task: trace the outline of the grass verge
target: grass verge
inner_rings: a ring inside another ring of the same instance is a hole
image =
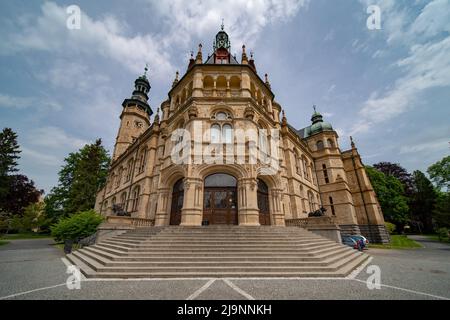
[[[426,234],[428,235],[424,235],[431,240],[433,240],[445,243],[450,243],[450,239],[447,237],[439,239],[439,236],[436,234]]]
[[[10,242],[6,241],[0,240],[0,246],[8,244]]]
[[[415,241],[411,239],[410,239],[405,235],[391,235],[391,240],[390,244],[372,244],[368,247],[371,248],[392,249],[409,249],[420,248],[423,246],[422,245]]]

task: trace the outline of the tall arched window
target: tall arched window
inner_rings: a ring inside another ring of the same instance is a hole
[[[116,175],[115,173],[112,173],[110,180],[110,183],[109,190],[111,190],[115,183]]]
[[[121,195],[121,200],[120,207],[125,211],[127,211],[127,193],[125,192],[124,191]]]
[[[224,124],[222,127],[222,142],[226,144],[230,144],[233,142],[232,127],[230,124]]]
[[[132,210],[133,212],[138,210],[139,203],[140,191],[140,186],[136,186],[134,189],[133,193],[132,206]]]
[[[123,173],[123,167],[121,167],[118,172],[118,174],[116,180],[116,187],[119,187],[120,185]]]
[[[308,191],[308,197],[309,207],[311,212],[315,210],[314,200],[314,196],[312,192],[310,191]]]
[[[141,152],[140,154],[139,161],[138,173],[140,173],[144,171],[146,163],[147,153],[147,148],[144,148]]]
[[[298,175],[301,175],[301,170],[302,172],[301,167],[302,167],[301,158],[299,153],[297,149],[294,154],[295,158],[296,167],[296,171]]]
[[[326,166],[324,163],[322,166],[324,177],[325,183],[329,184],[327,183],[329,183],[329,178]]]
[[[221,139],[221,128],[219,124],[213,124],[211,127],[211,133],[210,131],[211,137],[211,143],[220,143]]]
[[[131,177],[133,169],[133,159],[130,159],[128,162],[128,169],[127,174],[126,181],[128,181],[132,178]]]

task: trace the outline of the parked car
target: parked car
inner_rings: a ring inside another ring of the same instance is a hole
[[[363,250],[366,249],[367,251],[369,242],[364,236],[360,235],[350,235],[350,237],[358,241],[360,241],[361,246]]]
[[[348,235],[341,235],[342,242],[343,244],[351,247],[357,250],[358,250],[362,251],[362,247],[360,241],[357,240]]]

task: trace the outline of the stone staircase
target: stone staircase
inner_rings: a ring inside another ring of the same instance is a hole
[[[103,240],[96,244],[75,251],[66,257],[73,263],[78,266],[87,278],[144,278],[199,277],[213,278],[226,277],[232,278],[237,277],[345,277],[366,260],[369,256],[344,245],[339,244],[298,227],[272,227],[268,226],[254,227],[225,226],[189,227],[170,226],[159,228],[154,227],[140,228]]]

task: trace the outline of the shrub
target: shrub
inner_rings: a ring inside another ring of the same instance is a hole
[[[63,241],[67,240],[78,241],[78,240],[91,235],[95,232],[99,224],[103,221],[103,217],[102,217],[93,210],[89,210],[87,211],[81,212],[68,217],[61,220],[55,225],[51,226],[51,233],[56,241]]]
[[[386,229],[391,236],[394,232],[396,228],[395,224],[393,224],[389,222],[385,222],[385,225]]]
[[[438,236],[439,240],[440,241],[441,241],[447,238],[448,236],[448,232],[449,232],[447,228],[439,228],[437,231]]]

